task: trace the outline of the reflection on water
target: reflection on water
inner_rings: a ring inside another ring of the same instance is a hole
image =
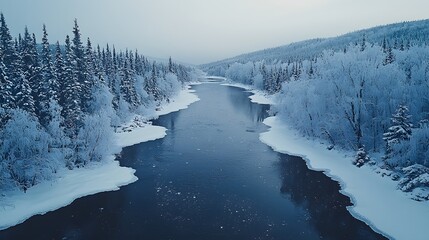
[[[259,141],[259,134],[267,129],[261,122],[267,115],[268,106],[250,103],[248,94],[237,88],[222,86],[217,83],[194,86],[201,100],[188,109],[161,117],[153,123],[169,128],[165,138],[125,148],[120,159],[122,165],[129,166],[137,170],[138,181],[115,192],[102,193],[76,200],[73,204],[42,216],[36,216],[17,226],[0,232],[0,239],[246,239],[382,239],[363,223],[351,217],[344,207],[350,203],[347,198],[338,193],[339,185],[322,174],[308,170],[303,160],[276,153]]]

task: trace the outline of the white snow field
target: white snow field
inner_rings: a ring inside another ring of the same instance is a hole
[[[308,167],[313,170],[320,171],[335,181],[339,182],[343,194],[350,197],[352,202],[353,206],[348,207],[348,211],[355,217],[363,221],[367,224],[375,231],[391,239],[404,239],[423,240],[427,239],[428,233],[429,202],[420,202],[412,200],[407,194],[397,189],[397,183],[388,177],[383,177],[375,172],[370,166],[365,165],[359,168],[352,164],[355,153],[335,150],[328,150],[326,145],[317,140],[313,140],[303,137],[295,130],[277,117],[270,117],[264,120],[264,124],[270,127],[269,131],[260,134],[260,140],[271,147],[278,152],[290,155],[302,157],[306,162]],[[273,103],[272,99],[258,91],[250,91],[257,93],[249,97],[254,102],[262,104]],[[248,86],[239,86],[236,84],[231,84],[237,87],[241,87],[248,90]]]
[[[50,211],[53,211],[70,204],[75,200],[82,197],[102,192],[119,190],[120,186],[124,186],[139,180],[134,174],[136,170],[126,167],[121,167],[118,161],[114,161],[114,155],[110,159],[81,168],[72,170],[62,169],[58,174],[58,178],[52,181],[40,183],[30,189],[25,193],[18,190],[0,196],[0,230],[14,226],[37,214],[44,214]],[[167,129],[159,126],[153,126],[149,124],[145,124],[142,128],[136,128],[129,132],[116,133],[119,154],[121,148],[139,143],[158,139],[164,137]],[[198,96],[188,88],[179,92],[176,98],[168,104],[164,105],[157,113],[158,116],[181,110],[186,108],[191,104],[199,100]]]

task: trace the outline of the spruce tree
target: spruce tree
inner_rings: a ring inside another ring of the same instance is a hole
[[[81,35],[79,27],[76,18],[74,22],[72,45],[71,44],[71,48],[73,53],[72,59],[75,64],[75,73],[77,80],[79,84],[76,89],[79,94],[80,98],[80,107],[83,112],[87,112],[89,106],[88,106],[91,96],[91,84],[90,75],[88,70],[86,57],[84,48],[81,39]]]
[[[9,77],[7,74],[7,69],[3,61],[3,57],[0,57],[0,108],[6,109],[10,109],[11,108],[14,101],[14,98],[12,94],[13,87],[12,83],[9,79]],[[1,47],[0,50],[0,56],[3,56]]]
[[[60,106],[64,106],[65,104],[65,100],[64,96],[65,90],[65,81],[66,77],[65,68],[63,57],[63,54],[59,43],[57,40],[55,50],[55,72],[54,70],[55,77],[58,81],[58,102]]]
[[[15,49],[14,54],[16,54],[15,59],[12,66],[14,70],[13,73],[13,77],[15,82],[13,92],[12,91],[15,101],[15,107],[19,108],[27,112],[32,115],[35,115],[36,110],[35,109],[35,102],[33,97],[32,90],[30,83],[23,71],[26,68],[23,66],[22,57],[18,55],[18,43],[16,40],[15,45]]]
[[[80,84],[76,72],[75,57],[71,45],[69,36],[66,37],[65,54],[65,70],[63,91],[64,101],[62,108],[63,115],[64,121],[64,126],[66,127],[68,135],[72,138],[76,137],[82,122],[81,113],[81,97],[80,95],[81,91]]]
[[[392,122],[392,126],[388,128],[387,132],[383,134],[383,139],[386,143],[386,158],[389,158],[392,152],[392,146],[399,143],[403,141],[409,140],[412,132],[412,124],[410,118],[412,117],[408,113],[409,111],[407,106],[403,105],[399,105],[398,109],[396,111],[392,116],[391,120]]]
[[[51,100],[58,101],[58,82],[54,73],[51,53],[50,46],[48,40],[48,36],[45,25],[43,25],[42,49],[41,54],[41,71],[42,79],[39,85],[38,97],[39,101],[39,119],[42,126],[47,127],[48,124],[53,116],[50,115],[49,106]]]
[[[58,101],[58,97],[59,86],[57,77],[55,73],[54,65],[52,61],[52,55],[50,45],[48,40],[48,36],[45,25],[43,25],[43,30],[42,47],[41,54],[42,70],[43,82],[48,84],[47,85],[49,86],[49,90],[48,99]]]
[[[5,21],[4,15],[0,12],[0,47],[2,50],[0,53],[0,59],[2,59],[3,63],[4,64],[6,69],[11,70],[11,66],[14,60],[15,60],[14,53],[15,50],[13,40],[8,27]]]

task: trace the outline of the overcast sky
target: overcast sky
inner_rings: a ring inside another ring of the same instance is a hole
[[[252,51],[273,47],[311,38],[336,36],[352,31],[379,25],[397,22],[429,18],[429,0],[251,0],[79,0],[0,0],[0,10],[5,15],[6,21],[14,36],[23,31],[26,25],[40,40],[42,24],[46,23],[50,41],[64,42],[65,35],[71,34],[74,18],[77,18],[84,38],[90,37],[93,43],[102,45],[110,43],[121,49],[138,49],[140,53],[153,57],[166,58],[170,56],[179,61],[196,64],[205,63]]]

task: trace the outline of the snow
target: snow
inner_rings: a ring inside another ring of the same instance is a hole
[[[140,143],[154,140],[158,139],[163,138],[166,134],[167,129],[163,127],[159,126],[155,126],[150,123],[144,123],[141,127],[133,128],[132,131],[122,132],[116,133],[117,142],[118,146],[122,147],[131,146]],[[187,108],[191,104],[199,100],[198,96],[195,94],[195,90],[191,90],[189,85],[185,90],[180,91],[176,97],[169,103],[164,105],[157,110],[154,118],[174,112],[182,110]],[[192,85],[199,84],[197,83]]]
[[[198,96],[196,94],[192,94],[196,91],[190,89],[190,86],[188,86],[187,89],[180,91],[178,95],[176,96],[174,100],[169,103],[165,105],[158,111],[157,112],[158,116],[164,115],[181,110],[185,109],[191,104],[199,100]]]
[[[326,145],[314,140],[308,139],[300,136],[297,132],[283,122],[277,117],[268,117],[263,123],[271,128],[266,132],[260,134],[260,140],[271,147],[278,152],[301,157],[305,160],[309,168],[318,171],[323,171],[325,175],[340,183],[342,193],[350,197],[353,204],[353,206],[348,207],[349,212],[355,217],[363,221],[376,231],[390,238],[399,239],[427,239],[427,219],[429,215],[429,202],[420,202],[412,200],[406,194],[397,189],[397,183],[387,177],[383,177],[375,173],[371,166],[364,165],[363,167],[358,168],[352,164],[354,153],[335,150],[327,150]]]
[[[398,184],[385,174],[377,174],[381,169],[373,170],[374,166],[365,165],[359,168],[352,164],[356,153],[336,150],[328,150],[329,144],[320,143],[320,140],[311,139],[303,137],[295,130],[277,117],[269,117],[263,121],[271,129],[260,135],[260,140],[278,152],[301,157],[306,161],[308,167],[313,170],[320,171],[335,181],[339,182],[343,194],[350,197],[353,205],[347,208],[352,215],[368,224],[373,230],[380,233],[389,238],[400,239],[427,239],[427,219],[429,215],[429,201],[418,202],[410,199],[410,194],[398,190]],[[274,104],[274,97],[257,90],[252,90],[252,86],[241,84],[227,83],[222,85],[242,88],[256,94],[249,97],[253,102],[261,104]],[[424,190],[417,188],[414,194],[420,194],[426,196]],[[424,182],[429,176],[423,175],[421,181]]]
[[[254,94],[248,97],[251,99],[251,102],[261,104],[274,104],[273,96],[271,95],[269,95],[260,90],[256,90],[252,88],[253,87],[248,85],[237,83],[224,83],[220,85],[235,87],[245,89],[247,93],[248,92],[249,92]]]
[[[135,182],[137,178],[134,174],[136,170],[129,168],[119,166],[119,161],[113,161],[113,158],[103,163],[96,164],[83,168],[71,170],[63,169],[59,174],[61,177],[52,182],[43,182],[31,188],[25,193],[18,190],[8,193],[6,197],[0,200],[0,230],[2,230],[20,223],[34,215],[41,214],[61,208],[70,204],[76,199],[86,196],[102,192],[119,190],[119,187]]]
[[[86,196],[102,192],[119,190],[120,186],[124,186],[139,180],[134,174],[136,170],[126,167],[121,167],[118,161],[114,161],[114,155],[102,162],[92,164],[84,168],[79,168],[72,170],[63,169],[58,174],[59,177],[53,181],[40,183],[30,189],[25,193],[18,190],[0,195],[0,231],[23,222],[27,219],[35,215],[42,214],[59,209],[70,204],[76,199]],[[166,135],[166,128],[152,125],[148,123],[139,128],[135,128],[127,132],[115,133],[117,145],[121,148],[143,142],[159,139]],[[188,88],[180,91],[176,98],[168,104],[164,105],[157,113],[158,116],[167,114],[176,111],[187,108],[190,104],[199,100],[196,94]]]

